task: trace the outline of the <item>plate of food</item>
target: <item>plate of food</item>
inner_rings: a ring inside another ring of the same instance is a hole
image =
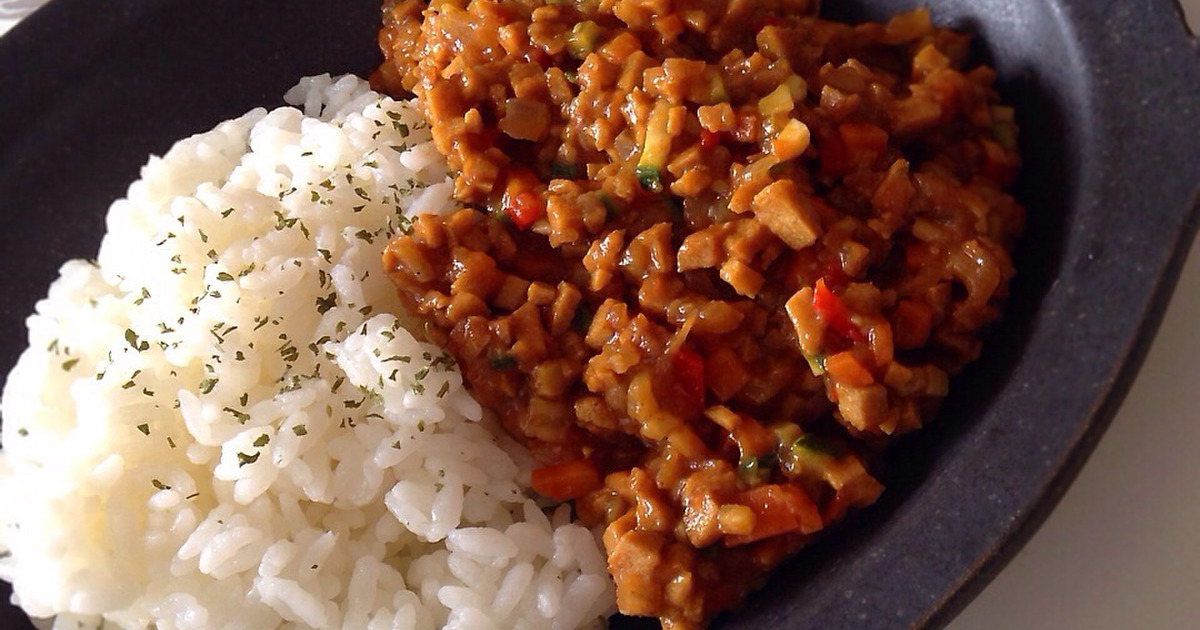
[[[932,628],[944,625],[1030,535],[1078,470],[1122,398],[1152,337],[1194,231],[1200,147],[1191,124],[1199,110],[1197,50],[1172,2],[853,2],[438,0],[339,3],[70,3],[54,0],[0,40],[0,63],[11,87],[0,100],[0,265],[6,272],[0,371],[7,373],[0,410],[0,576],[14,589],[5,627],[29,627],[31,617],[60,628],[752,628]]]

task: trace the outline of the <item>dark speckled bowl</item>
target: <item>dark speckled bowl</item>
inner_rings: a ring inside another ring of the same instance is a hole
[[[1018,194],[1030,209],[1028,230],[1016,256],[1018,273],[1007,318],[988,341],[983,359],[958,378],[936,425],[898,445],[883,476],[889,488],[882,500],[782,567],[740,612],[719,619],[716,628],[865,629],[936,628],[950,620],[1033,532],[1071,481],[1118,407],[1154,334],[1195,227],[1200,160],[1200,55],[1173,0],[927,0],[937,21],[978,31],[978,54],[997,68],[1005,97],[1016,105],[1026,166]],[[148,154],[255,106],[276,104],[298,76],[323,72],[368,72],[378,60],[373,41],[378,12],[375,0],[347,2],[238,0],[176,1],[55,0],[0,40],[0,283],[0,373],[8,373],[23,345],[23,320],[66,258],[95,255],[108,203],[122,192]],[[843,19],[879,18],[917,3],[911,0],[826,0],[826,14]],[[19,610],[0,610],[3,628],[30,627]],[[619,619],[616,627],[635,628],[642,623]]]

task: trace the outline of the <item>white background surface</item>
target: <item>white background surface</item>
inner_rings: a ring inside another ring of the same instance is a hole
[[[1098,448],[1055,512],[999,577],[948,628],[953,630],[1200,630],[1200,330],[1200,252],[1190,258],[1157,339],[1130,394]],[[0,30],[1,34],[41,0],[0,0]],[[1194,31],[1200,31],[1200,0],[1181,0]],[[1198,176],[1182,173],[1165,176]]]
[[[1200,252],[1194,247],[1162,326],[1129,396],[1087,464],[1050,518],[995,581],[948,627],[953,630],[1200,630],[1200,325]],[[1181,0],[1194,32],[1200,32],[1200,0]],[[1199,177],[1197,173],[1171,173],[1167,177]],[[1196,137],[1200,143],[1200,124],[1197,120]],[[1179,63],[1196,63],[1195,57]]]

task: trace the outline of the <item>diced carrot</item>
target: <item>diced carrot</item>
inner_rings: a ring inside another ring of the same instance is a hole
[[[806,534],[811,534],[822,529],[824,523],[817,507],[804,490],[795,485],[767,484],[752,488],[742,493],[739,502],[752,510],[755,516],[754,528],[749,535],[726,537],[726,546],[737,546],[780,535],[796,532]]]
[[[923,303],[910,300],[901,300],[897,305],[892,316],[892,326],[895,347],[903,349],[915,349],[923,346],[928,339],[931,329],[932,313],[930,307]]]
[[[603,486],[603,481],[596,467],[587,459],[579,459],[561,464],[543,467],[532,471],[532,486],[535,491],[550,498],[561,501],[579,498]]]
[[[711,375],[712,379],[709,385],[718,399],[723,402],[733,397],[751,380],[751,376],[735,351],[726,346],[721,346],[707,356],[705,363],[706,375]]]
[[[878,126],[867,123],[845,123],[839,126],[839,134],[845,146],[851,162],[855,164],[864,165],[871,164],[886,150],[888,141],[888,134]]]
[[[829,290],[823,278],[817,281],[814,292],[813,304],[818,316],[839,334],[848,339],[860,342],[866,341],[866,337],[858,327],[851,321],[848,309],[839,297]]]
[[[742,457],[757,457],[775,448],[778,441],[774,433],[766,428],[756,420],[743,414],[739,414],[739,421],[732,432],[733,439],[737,442]]]
[[[857,387],[866,387],[873,383],[874,379],[870,372],[856,359],[852,353],[847,351],[828,356],[825,361],[826,372],[834,379],[846,385]]]

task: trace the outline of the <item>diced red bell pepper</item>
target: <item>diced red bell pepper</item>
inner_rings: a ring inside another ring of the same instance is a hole
[[[1002,146],[995,142],[985,138],[981,140],[983,151],[983,158],[981,171],[982,175],[994,181],[1003,186],[1009,186],[1015,181],[1018,171],[1018,163]]]
[[[824,279],[818,279],[814,290],[813,305],[818,315],[836,332],[846,338],[858,342],[865,342],[866,338],[862,331],[851,320],[849,311],[842,300],[826,286]]]
[[[827,135],[820,139],[817,145],[823,175],[832,176],[842,176],[849,172],[855,163],[840,135],[835,133]]]
[[[576,499],[603,487],[603,479],[594,464],[585,458],[560,464],[538,468],[532,472],[531,485],[535,491],[547,497],[561,501]]]
[[[700,144],[703,149],[712,149],[719,145],[721,138],[721,132],[713,131],[706,129],[702,129],[700,135]]]
[[[675,352],[672,361],[672,367],[675,372],[675,380],[680,391],[692,407],[703,408],[706,388],[704,360],[702,356],[686,347],[682,347]]]
[[[545,201],[539,193],[532,191],[525,191],[512,196],[505,196],[504,210],[516,225],[521,229],[526,229],[545,215],[546,207]]]
[[[519,229],[526,229],[546,214],[546,201],[543,195],[538,191],[539,181],[536,176],[531,170],[524,168],[516,168],[509,172],[505,186],[502,201],[502,209]]]

